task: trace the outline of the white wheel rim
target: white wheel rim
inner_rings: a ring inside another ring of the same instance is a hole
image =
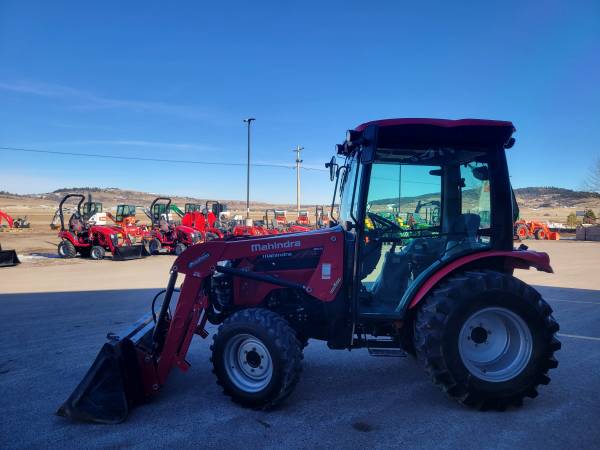
[[[521,317],[508,309],[499,307],[489,307],[476,312],[466,320],[459,334],[458,341],[459,353],[465,367],[475,376],[485,381],[492,382],[503,382],[513,379],[523,371],[529,362],[532,354],[533,346],[533,341],[530,329]]]
[[[226,373],[233,384],[240,390],[250,393],[256,393],[266,388],[272,379],[273,371],[273,363],[270,353],[265,345],[257,338],[249,334],[241,334],[233,337],[225,344],[224,353],[224,361]]]

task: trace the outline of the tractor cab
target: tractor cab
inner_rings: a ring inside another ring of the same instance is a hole
[[[285,210],[281,210],[275,209],[274,211],[275,221],[277,226],[286,226],[287,224],[287,213]]]
[[[296,222],[298,225],[309,226],[310,224],[309,214],[308,211],[304,210],[300,210],[299,212],[298,210],[298,214]]]
[[[422,121],[409,119],[366,124],[348,132],[346,141],[337,147],[338,157],[344,158],[343,164],[338,165],[335,158],[328,164],[332,179],[336,179],[340,201],[339,222],[354,243],[353,305],[360,318],[403,317],[414,293],[434,271],[463,255],[488,249],[512,250],[512,227],[511,194],[504,149],[512,144],[513,125],[506,122],[484,121]]]
[[[317,228],[324,228],[329,227],[330,223],[330,216],[329,211],[325,210],[325,208],[321,205],[317,205],[315,208],[315,221]]]
[[[116,222],[120,223],[129,218],[135,218],[136,214],[136,205],[131,205],[121,204],[117,206],[115,218]]]
[[[184,209],[184,213],[202,212],[202,205],[198,204],[190,203],[185,203]]]

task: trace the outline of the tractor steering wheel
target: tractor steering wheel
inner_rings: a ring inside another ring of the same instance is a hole
[[[402,228],[397,224],[392,221],[377,214],[372,212],[367,212],[367,216],[370,218],[379,234],[385,234],[389,232],[401,232]]]

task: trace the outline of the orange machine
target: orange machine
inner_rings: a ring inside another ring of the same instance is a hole
[[[514,232],[515,236],[522,240],[534,238],[538,240],[560,240],[560,234],[549,229],[547,224],[539,221],[533,221],[517,220],[514,225]]]

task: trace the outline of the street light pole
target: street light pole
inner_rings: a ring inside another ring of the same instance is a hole
[[[250,185],[250,168],[251,146],[251,123],[257,119],[251,117],[243,120],[243,122],[247,124],[247,184],[246,195],[247,199],[246,200],[246,208],[247,210],[246,215],[246,219],[250,219],[250,197],[249,193]]]
[[[300,158],[300,153],[304,148],[298,145],[296,149],[292,151],[296,152],[296,161],[297,189],[297,212],[299,215],[300,209],[300,163],[301,165],[302,161]]]

